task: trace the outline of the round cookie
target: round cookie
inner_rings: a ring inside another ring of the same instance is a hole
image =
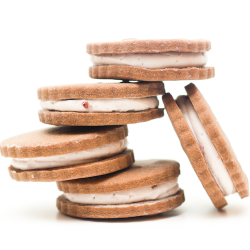
[[[83,178],[106,174],[123,169],[133,164],[134,160],[133,150],[126,150],[126,138],[128,134],[127,126],[116,126],[110,127],[55,127],[47,129],[39,130],[13,137],[4,141],[0,144],[1,153],[3,156],[13,158],[12,165],[8,168],[12,178],[18,181],[39,181],[43,182],[69,180],[77,178]]]
[[[184,194],[177,184],[177,179],[180,173],[179,167],[179,163],[174,161],[162,160],[150,160],[146,161],[137,161],[130,167],[121,171],[103,176],[69,181],[57,182],[59,190],[64,192],[65,194],[57,198],[57,207],[61,212],[74,217],[87,218],[121,218],[150,215],[165,212],[173,209],[181,205],[184,201]],[[143,194],[143,198],[139,196]]]
[[[120,205],[85,205],[72,202],[68,200],[62,195],[57,198],[57,202],[56,204],[59,211],[65,214],[73,217],[84,218],[106,219],[119,218],[124,218],[153,215],[165,212],[170,211],[180,206],[185,200],[184,196],[184,192],[181,190],[174,195],[167,198],[160,199],[155,201],[147,201],[134,203],[130,204]]]
[[[125,39],[121,41],[111,42],[91,43],[87,44],[87,53],[91,55],[101,55],[118,54],[151,53],[158,53],[174,51],[177,52],[205,52],[211,50],[211,42],[207,40],[201,39],[192,40],[186,39],[151,39],[141,40],[132,38],[130,39]]]
[[[166,81],[189,80],[203,80],[215,77],[215,72],[213,67],[204,67],[200,68],[196,67],[182,68],[153,69],[148,69],[140,67],[127,66],[121,65],[107,65],[103,66],[94,66],[89,68],[89,77],[97,79],[122,79],[126,80],[149,81]]]
[[[211,42],[203,39],[192,40],[184,39],[170,39],[148,40],[126,39],[121,41],[113,42],[93,43],[87,44],[87,53],[91,54],[91,59],[94,65],[88,69],[90,77],[98,79],[120,79],[127,80],[150,81],[159,81],[192,80],[199,80],[208,79],[214,77],[214,67],[203,67],[206,65],[207,59],[205,52],[209,51],[211,48]]]
[[[50,100],[77,99],[101,99],[124,98],[141,98],[145,97],[161,95],[165,94],[165,91],[163,82],[142,82],[138,83],[124,82],[120,82],[118,83],[100,83],[90,84],[92,83],[84,84],[76,84],[66,85],[52,86],[42,87],[38,89],[38,99],[43,101]]]
[[[114,83],[82,84],[78,84],[62,86],[57,86],[43,87],[38,90],[38,97],[41,101],[41,105],[43,109],[39,111],[39,117],[41,122],[54,125],[77,126],[93,126],[122,125],[143,122],[162,117],[164,115],[163,110],[158,108],[158,104],[157,95],[163,95],[165,92],[163,82],[151,82],[145,83]]]
[[[220,209],[227,205],[226,196],[224,188],[225,183],[223,179],[227,179],[231,178],[231,185],[234,185],[236,190],[242,198],[248,196],[248,182],[234,153],[229,142],[204,98],[196,87],[192,84],[186,86],[188,97],[179,96],[175,101],[169,92],[163,96],[163,101],[170,119],[180,141],[183,149],[189,158],[190,162],[202,184],[207,193],[215,206]],[[197,114],[191,113],[187,113],[187,105],[184,110],[181,101],[183,99],[192,103],[194,110]],[[200,141],[200,137],[205,138],[208,134],[209,138],[205,140],[211,140],[211,142]],[[224,168],[224,172],[218,172],[218,166]],[[194,116],[201,120],[199,122],[194,123]],[[200,127],[204,125],[205,132],[200,132]],[[211,153],[213,149],[216,155],[212,160],[213,155]],[[224,166],[217,164],[224,164]]]
[[[130,124],[144,122],[154,119],[163,117],[164,115],[163,109],[157,109],[151,109],[146,111],[136,112],[127,112],[121,113],[117,112],[111,113],[91,113],[63,112],[47,111],[39,110],[39,117],[40,121],[46,124],[56,125],[73,126],[96,126],[117,125]]]
[[[48,169],[32,170],[27,170],[25,171],[16,169],[12,166],[9,167],[9,173],[12,179],[18,181],[47,182],[62,181],[83,178],[91,177],[96,176],[103,175],[121,170],[133,164],[134,158],[133,150],[126,150],[126,151],[115,156],[95,162],[82,164],[66,167],[60,167]]]
[[[246,177],[238,160],[228,139],[217,120],[210,107],[198,89],[194,84],[190,84],[185,87],[187,94],[193,105],[193,106],[206,130],[222,160],[233,182],[237,191],[241,198],[249,196],[249,189],[247,177]]]

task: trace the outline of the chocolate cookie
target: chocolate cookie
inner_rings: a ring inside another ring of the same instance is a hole
[[[125,168],[134,163],[133,150],[126,150],[127,146],[127,142],[126,138],[128,134],[127,126],[116,126],[110,127],[106,127],[57,127],[35,131],[14,137],[6,140],[0,144],[1,152],[3,156],[13,158],[9,171],[12,178],[18,181],[57,181],[83,178],[111,173]]]
[[[180,140],[183,149],[187,155],[194,169],[202,184],[215,206],[219,209],[227,205],[226,199],[224,197],[233,193],[238,192],[241,198],[247,197],[249,193],[248,181],[246,176],[242,170],[240,163],[238,161],[229,141],[224,133],[206,101],[202,95],[194,84],[190,84],[185,88],[189,96],[180,96],[174,101],[173,97],[168,93],[163,96],[164,104],[174,128]]]
[[[137,161],[130,167],[125,170],[122,170],[115,173],[97,177],[60,182],[57,182],[58,188],[65,193],[57,199],[57,207],[61,212],[74,217],[87,218],[121,218],[150,215],[165,212],[173,209],[181,205],[184,201],[184,192],[178,187],[177,179],[180,173],[179,165],[176,161],[160,160],[149,160],[147,161]]]
[[[150,82],[148,83],[129,83],[83,84],[68,85],[64,86],[43,87],[38,90],[38,97],[41,101],[41,105],[43,109],[39,111],[39,117],[41,122],[54,125],[79,126],[95,126],[120,125],[143,122],[162,117],[164,115],[163,110],[158,108],[158,102],[157,95],[163,95],[165,92],[163,82]]]
[[[177,39],[145,40],[128,39],[118,42],[91,43],[87,45],[87,51],[91,56],[91,60],[94,66],[89,68],[89,73],[90,77],[100,79],[116,79],[131,80],[146,81],[191,80],[199,80],[208,79],[214,77],[214,67],[205,67],[207,60],[206,52],[211,49],[211,45],[210,41],[201,39],[197,40]]]

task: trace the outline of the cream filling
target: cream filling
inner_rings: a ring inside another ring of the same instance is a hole
[[[64,195],[69,201],[77,203],[88,204],[103,204],[107,205],[114,204],[126,204],[135,202],[151,200],[155,200],[168,197],[175,194],[179,191],[179,187],[177,182],[177,178],[157,185],[140,188],[129,190],[114,192],[110,193],[90,194],[79,194],[65,193]]]
[[[24,170],[37,169],[45,169],[57,167],[71,166],[74,165],[86,163],[97,161],[111,156],[120,153],[126,149],[127,145],[127,140],[126,138],[120,141],[105,145],[93,149],[77,152],[67,154],[50,156],[48,157],[26,158],[16,158],[12,160],[12,166],[18,169]]]
[[[206,53],[202,52],[194,53],[186,52],[166,52],[164,53],[160,53],[124,54],[115,54],[99,56],[92,55],[91,58],[92,63],[96,66],[101,65],[127,65],[131,66],[147,68],[152,69],[177,68],[194,67],[201,67],[207,64],[207,57]]]
[[[189,98],[185,96],[179,96],[176,101],[181,110],[183,115],[193,134],[198,144],[203,155],[207,165],[210,171],[219,187],[225,196],[236,192],[235,187],[227,170],[212,141],[208,135],[193,106]]]
[[[145,110],[153,108],[157,108],[159,104],[157,97],[153,97],[141,98],[119,99],[98,99],[76,100],[71,100],[49,101],[41,101],[41,107],[45,110],[67,111],[84,112],[119,112],[134,111],[138,111]]]

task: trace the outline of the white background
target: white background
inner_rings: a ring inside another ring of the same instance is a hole
[[[0,141],[18,134],[46,127],[39,122],[37,112],[39,108],[36,91],[40,86],[79,83],[92,83],[97,81],[88,77],[89,57],[86,53],[86,44],[90,42],[119,40],[127,38],[205,38],[212,41],[212,50],[208,53],[209,65],[216,68],[216,77],[210,80],[194,81],[209,103],[229,138],[246,173],[250,178],[249,157],[249,61],[250,53],[249,20],[249,1],[166,1],[83,1],[45,1],[21,1],[1,0],[0,5],[0,104],[1,118]],[[185,190],[186,201],[179,209],[154,217],[106,221],[74,219],[60,214],[55,207],[56,198],[60,194],[55,183],[20,183],[10,179],[7,169],[11,160],[0,157],[0,188],[1,192],[0,217],[0,249],[129,249],[224,249],[249,249],[250,198],[241,200],[237,194],[227,197],[229,205],[219,213],[213,206],[201,185],[181,147],[167,115],[163,118],[148,122],[129,126],[129,147],[134,149],[136,159],[159,158],[175,159],[181,163],[180,186]],[[165,82],[166,91],[174,95],[185,94],[184,87],[189,81]]]

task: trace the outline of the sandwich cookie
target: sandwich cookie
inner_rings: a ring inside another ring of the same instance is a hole
[[[188,96],[180,96],[174,101],[173,97],[168,93],[162,97],[168,114],[181,143],[183,149],[187,155],[196,173],[202,184],[215,206],[219,209],[227,205],[227,202],[225,196],[238,192],[241,198],[247,197],[249,193],[248,181],[246,175],[245,175],[228,139],[224,133],[205,99],[194,84],[190,84],[185,87]]]
[[[130,167],[121,171],[103,176],[61,182],[57,182],[58,189],[65,193],[57,198],[57,208],[63,213],[74,217],[107,219],[110,218],[121,218],[143,216],[156,214],[172,210],[181,205],[184,201],[184,192],[179,188],[177,180],[180,173],[178,162],[166,160],[149,160],[147,161],[137,161]]]
[[[127,150],[127,138],[128,133],[127,126],[109,126],[105,127],[55,127],[47,129],[39,130],[13,137],[4,141],[0,145],[2,156],[13,158],[9,171],[10,175],[14,180],[21,181],[46,182],[68,180],[102,175],[123,169],[133,164],[134,161],[133,150]]]
[[[129,124],[143,122],[162,117],[164,114],[163,109],[159,109],[157,95],[162,95],[165,93],[164,84],[161,82],[150,82],[148,83],[107,83],[85,84],[76,84],[72,85],[43,87],[38,90],[38,97],[41,101],[41,107],[44,109],[39,111],[39,117],[41,122],[54,125],[79,126],[94,126],[117,125]]]
[[[206,52],[211,49],[211,45],[210,41],[201,39],[197,40],[177,39],[145,40],[127,39],[116,42],[93,43],[87,44],[87,53],[91,55],[91,60],[94,66],[89,68],[89,73],[90,77],[98,79],[122,79],[127,80],[150,81],[197,80],[208,79],[214,77],[214,67],[204,67],[207,63],[207,57]]]

